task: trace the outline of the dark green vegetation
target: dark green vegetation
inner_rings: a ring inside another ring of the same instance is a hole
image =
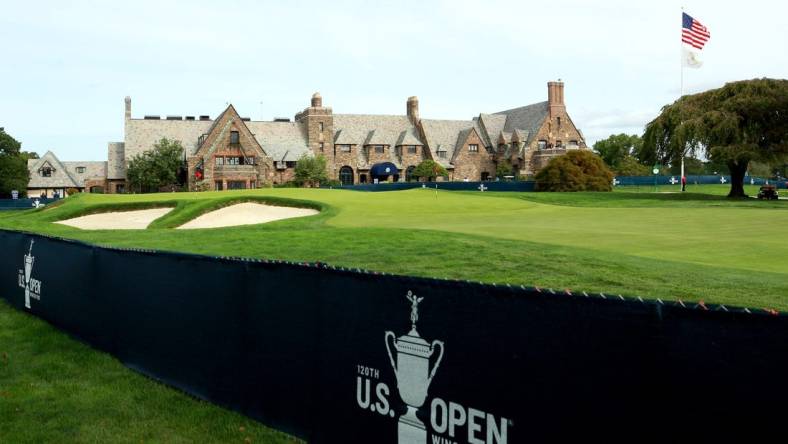
[[[603,160],[617,175],[630,176],[651,175],[651,169],[649,165],[646,165],[647,160],[641,160],[643,143],[641,138],[636,135],[629,135],[623,134],[612,135],[605,139],[597,141],[593,146],[594,150]]]
[[[328,182],[327,167],[327,161],[324,155],[312,156],[303,155],[297,162],[294,173],[296,184],[301,185],[319,186],[319,184]]]
[[[179,178],[179,174],[182,170],[183,148],[180,141],[163,138],[155,144],[152,149],[134,157],[129,162],[127,176],[130,188],[137,192],[152,192],[159,191],[162,187],[173,186],[178,187],[178,182],[183,182],[184,177]]]
[[[613,173],[599,156],[587,150],[575,150],[554,158],[543,168],[535,176],[537,191],[611,191],[612,187]]]
[[[432,181],[439,177],[448,177],[448,172],[442,165],[432,160],[427,159],[421,162],[413,171],[412,176],[416,178]]]
[[[643,152],[650,152],[664,163],[673,162],[685,155],[703,154],[714,161],[726,163],[731,176],[729,197],[744,197],[745,193],[741,185],[750,162],[757,161],[769,164],[783,163],[788,155],[788,80],[756,79],[745,81],[731,82],[720,88],[682,97],[672,104],[664,107],[660,115],[648,124],[644,136]]]
[[[0,130],[0,198],[11,198],[11,190],[18,190],[21,196],[26,195],[27,185],[29,181],[29,173],[27,167],[27,160],[38,157],[36,153],[28,153],[21,151],[21,144],[3,130]]]

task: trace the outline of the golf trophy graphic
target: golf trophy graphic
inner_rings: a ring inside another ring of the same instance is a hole
[[[398,444],[424,444],[428,441],[425,425],[416,415],[419,408],[424,404],[430,384],[441,361],[445,349],[444,342],[435,339],[431,344],[421,338],[416,329],[416,323],[418,319],[418,305],[424,298],[419,298],[408,291],[407,298],[411,303],[411,320],[412,326],[410,332],[398,338],[390,331],[385,331],[385,341],[390,361],[396,376],[398,390],[401,398],[407,405],[407,412],[399,418],[398,427]],[[435,351],[436,345],[440,345],[440,352],[431,371],[429,371],[429,360]],[[392,339],[397,352],[396,364],[392,355],[390,345]]]
[[[28,254],[23,256],[24,258],[24,266],[25,300],[25,308],[31,308],[30,301],[30,282],[32,270],[35,259],[32,254],[33,239],[31,242]]]

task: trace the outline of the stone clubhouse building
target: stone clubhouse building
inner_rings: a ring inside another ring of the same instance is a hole
[[[108,161],[102,164],[106,174],[101,185],[107,193],[125,192],[127,162],[155,145],[162,137],[180,141],[184,148],[189,190],[219,190],[254,188],[287,182],[293,179],[296,163],[304,156],[324,155],[327,160],[329,178],[348,184],[415,180],[411,173],[422,160],[431,159],[445,167],[450,181],[482,181],[494,179],[499,162],[508,161],[521,176],[532,176],[553,157],[563,154],[568,150],[587,148],[583,136],[566,111],[563,82],[548,82],[548,101],[488,114],[484,112],[469,120],[443,120],[422,118],[419,113],[419,100],[415,97],[407,98],[405,115],[335,114],[331,107],[325,106],[319,92],[312,96],[310,106],[295,115],[292,121],[288,118],[277,118],[272,121],[254,121],[240,115],[231,104],[214,120],[207,115],[132,118],[131,99],[125,98],[124,142],[109,142]],[[83,191],[99,185],[100,179],[91,174],[89,182],[76,187]],[[39,173],[31,169],[31,177]]]

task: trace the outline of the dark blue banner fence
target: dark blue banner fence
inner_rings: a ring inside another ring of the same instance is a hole
[[[655,176],[617,176],[615,179],[617,186],[628,186],[635,185],[642,186],[667,185],[674,185],[680,188],[681,179],[681,175],[661,175]],[[720,184],[730,186],[730,175],[687,175],[687,185],[708,184]],[[761,185],[770,184],[775,185],[779,188],[784,189],[788,186],[788,179],[778,180],[747,176],[743,183],[747,185]]]
[[[31,199],[27,198],[21,199],[0,199],[0,211],[5,210],[15,210],[30,209],[35,208],[35,202],[38,200],[39,204],[46,205],[55,202],[60,199],[43,199],[35,198]]]
[[[363,184],[336,186],[323,186],[320,188],[348,189],[352,190],[376,192],[381,191],[395,191],[419,188],[425,188],[455,191],[482,191],[482,186],[485,191],[534,191],[535,182],[531,181],[485,181],[483,182],[401,182],[370,184]]]
[[[766,429],[780,435],[788,389],[788,317],[769,312],[700,305],[688,306],[620,297],[388,275],[309,264],[207,257],[195,255],[103,248],[78,242],[0,230],[0,293],[12,306],[41,318],[98,349],[112,354],[127,366],[198,397],[237,410],[268,425],[316,443],[470,443],[477,444],[588,441],[723,442],[740,432]]]

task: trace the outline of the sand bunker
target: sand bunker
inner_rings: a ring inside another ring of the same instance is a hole
[[[88,215],[56,222],[62,224],[82,229],[92,230],[109,229],[145,229],[152,222],[170,212],[173,208],[153,208],[155,209],[101,213]]]
[[[213,228],[265,223],[283,219],[307,216],[318,214],[318,211],[311,209],[275,206],[253,203],[241,203],[219,209],[215,211],[204,214],[188,222],[177,228],[182,229]]]

